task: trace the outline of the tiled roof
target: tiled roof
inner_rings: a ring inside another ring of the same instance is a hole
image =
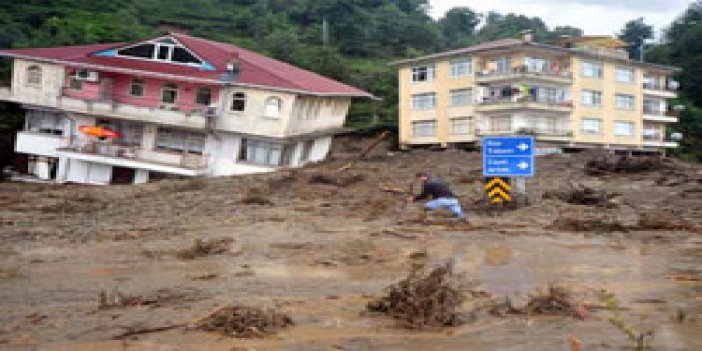
[[[419,57],[405,60],[398,61],[393,63],[395,65],[399,65],[416,62],[436,59],[439,58],[454,56],[488,50],[504,48],[520,45],[525,43],[525,41],[516,39],[507,38],[494,41],[486,42],[464,48],[443,52]]]
[[[85,66],[99,66],[108,69],[119,69],[161,74],[185,78],[212,80],[219,80],[221,76],[227,72],[227,64],[234,60],[238,61],[240,73],[234,84],[266,87],[318,95],[334,95],[358,97],[371,97],[371,94],[362,90],[336,81],[297,67],[236,46],[176,33],[168,34],[213,66],[215,70],[207,70],[197,67],[118,57],[98,56],[92,54],[106,50],[121,48],[127,43],[100,44],[51,48],[0,50],[0,56],[31,58],[55,61],[66,65]]]

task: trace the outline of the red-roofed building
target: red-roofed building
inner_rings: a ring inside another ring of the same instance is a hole
[[[27,112],[25,129],[18,133],[16,147],[21,167],[25,172],[47,180],[92,184],[141,183],[153,178],[177,176],[217,176],[264,172],[322,160],[327,156],[333,134],[342,129],[351,99],[372,97],[367,92],[274,59],[231,45],[175,33],[171,33],[151,39],[134,42],[50,48],[0,50],[0,55],[14,59],[11,87],[0,88],[0,100],[20,103]]]

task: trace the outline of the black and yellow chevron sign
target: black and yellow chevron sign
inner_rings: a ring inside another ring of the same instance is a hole
[[[498,204],[511,201],[512,199],[510,193],[512,189],[510,184],[509,179],[498,177],[489,177],[485,179],[485,185],[484,187],[488,196],[492,202]]]

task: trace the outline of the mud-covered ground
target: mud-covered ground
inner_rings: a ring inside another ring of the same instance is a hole
[[[331,161],[301,170],[246,177],[166,181],[138,186],[93,187],[70,185],[58,186],[0,183],[0,350],[557,350],[569,350],[574,339],[582,343],[582,350],[620,350],[637,345],[626,334],[654,333],[644,341],[655,350],[702,350],[702,167],[667,161],[652,171],[587,175],[583,168],[593,153],[539,157],[537,176],[527,182],[531,205],[513,210],[496,210],[484,204],[478,153],[417,151],[393,154],[378,153],[342,172],[335,172],[349,161],[344,157],[359,148],[347,139]],[[383,288],[405,277],[418,258],[430,265],[450,261],[464,275],[467,299],[460,310],[466,323],[457,327],[423,330],[404,330],[392,319],[365,311],[366,303],[383,294]],[[219,306],[232,304],[274,309],[291,316],[295,325],[264,338],[235,339],[186,327]],[[427,171],[451,184],[470,216],[471,224],[457,223],[445,214],[435,214],[422,222],[419,205],[405,205],[403,192],[416,171]],[[489,313],[485,307],[508,300],[515,306],[524,305],[531,295],[552,285],[565,286],[580,297],[591,313],[583,320],[574,317]],[[597,192],[605,201],[588,205],[566,203],[577,189]],[[222,240],[223,250],[187,249],[197,240]],[[101,292],[111,298],[120,295],[137,297],[132,303],[100,304]],[[187,325],[123,338],[126,333],[173,325]],[[616,306],[597,298],[605,293],[614,294]]]

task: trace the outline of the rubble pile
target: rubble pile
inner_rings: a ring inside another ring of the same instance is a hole
[[[405,328],[416,329],[421,328],[455,326],[463,323],[457,311],[465,300],[465,296],[458,287],[458,283],[454,276],[451,264],[445,264],[435,268],[427,273],[425,268],[414,271],[408,277],[397,283],[388,287],[386,295],[367,304],[367,310],[375,312],[380,312],[393,317]]]
[[[585,165],[585,174],[592,176],[600,176],[612,173],[639,173],[667,169],[672,167],[671,161],[655,156],[638,156],[634,157],[624,156],[599,156],[588,161]]]
[[[570,204],[601,207],[613,207],[614,205],[610,200],[618,195],[616,194],[612,194],[602,189],[596,189],[582,185],[571,185],[570,189],[563,191],[548,191],[543,194],[543,199],[556,199]]]
[[[203,331],[217,332],[226,336],[240,338],[245,338],[264,337],[275,333],[284,328],[294,324],[292,318],[287,315],[276,312],[272,310],[267,310],[246,306],[229,306],[219,310],[206,318],[197,323],[196,328]]]

